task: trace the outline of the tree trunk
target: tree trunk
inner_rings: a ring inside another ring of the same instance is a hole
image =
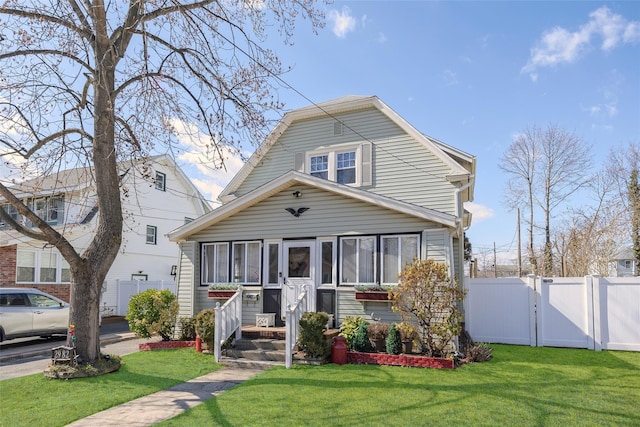
[[[80,270],[73,268],[73,282],[71,287],[70,304],[70,323],[75,326],[75,342],[77,354],[83,362],[96,360],[100,355],[99,324],[99,307],[102,283],[103,281],[89,263],[84,263]]]

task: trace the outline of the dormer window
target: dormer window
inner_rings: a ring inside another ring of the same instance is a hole
[[[356,151],[351,151],[349,152],[341,153],[337,153],[337,158],[336,171],[337,177],[336,182],[343,184],[352,184],[356,182]]]
[[[329,168],[328,155],[321,155],[317,156],[310,156],[310,174],[313,176],[324,179],[328,179]]]
[[[161,191],[166,191],[166,174],[165,174],[161,172],[156,172],[155,181],[155,188]]]
[[[307,173],[315,177],[344,184],[359,186],[371,185],[371,143],[364,143],[362,144],[350,144],[342,145],[320,151],[307,152],[306,155],[300,153],[296,157],[296,169]]]

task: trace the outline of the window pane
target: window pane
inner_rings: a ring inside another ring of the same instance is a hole
[[[356,152],[348,152],[346,153],[338,153],[336,160],[337,178],[337,182],[342,184],[355,183],[356,171],[355,167],[356,165]]]
[[[382,276],[383,283],[396,283],[398,274],[398,238],[394,237],[382,239],[383,249],[383,267]]]
[[[269,244],[268,249],[268,283],[275,284],[279,282],[278,258],[279,254],[279,244]]]
[[[321,282],[323,284],[329,284],[333,283],[333,242],[322,242],[322,251]]]
[[[20,250],[17,254],[17,282],[35,282],[35,252],[20,252]]]
[[[306,278],[310,277],[310,247],[290,247],[288,254],[288,277],[299,278]]]
[[[147,226],[146,233],[146,243],[149,244],[156,244],[156,238],[157,228],[154,226]]]
[[[245,282],[245,243],[236,243],[233,247],[234,258],[233,273],[234,274],[233,281],[243,283],[241,282]]]
[[[342,269],[341,276],[342,278],[341,283],[356,283],[356,239],[342,239]]]
[[[218,283],[225,283],[229,282],[228,273],[228,260],[229,256],[228,251],[228,244],[220,244],[216,246],[216,252],[215,273],[214,280]]]
[[[166,176],[165,174],[160,172],[156,172],[155,183],[155,188],[162,191],[165,191],[166,185]]]
[[[64,210],[64,197],[51,197],[48,201],[48,208],[47,221],[52,224],[61,224]]]
[[[203,245],[203,262],[202,283],[214,283],[215,259],[215,246],[211,245]]]
[[[371,283],[375,282],[374,263],[374,252],[375,244],[373,238],[364,238],[360,239],[359,254],[359,276],[358,281],[361,283]]]
[[[71,280],[70,267],[67,261],[61,256],[60,255],[61,265],[61,282],[66,283],[70,282]]]
[[[41,253],[40,266],[40,282],[56,282],[56,269],[57,255],[54,253]]]
[[[248,250],[247,258],[248,262],[247,269],[247,276],[246,283],[260,283],[260,243],[256,242],[253,243],[249,243],[247,248]]]
[[[418,240],[417,236],[407,236],[401,238],[401,246],[402,250],[401,259],[400,269],[404,269],[408,263],[412,263],[416,259],[418,258]]]
[[[322,155],[320,156],[312,156],[310,159],[310,171],[311,175],[320,178],[324,179],[328,179],[328,155]]]

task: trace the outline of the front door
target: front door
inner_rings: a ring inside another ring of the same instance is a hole
[[[303,241],[287,241],[283,242],[283,264],[285,272],[283,279],[282,294],[283,292],[282,316],[285,316],[286,309],[289,305],[294,303],[300,293],[303,285],[306,285],[308,302],[307,311],[315,311],[316,286],[315,279],[315,240],[307,240]]]

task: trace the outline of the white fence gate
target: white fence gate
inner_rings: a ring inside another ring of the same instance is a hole
[[[117,306],[116,311],[118,316],[126,316],[129,302],[132,296],[148,289],[169,290],[175,294],[176,292],[176,283],[173,281],[161,281],[163,280],[153,281],[125,280],[117,280],[116,286],[117,290]]]
[[[464,302],[466,329],[475,341],[484,342],[541,346],[588,348],[597,350],[604,349],[640,351],[640,281],[639,277],[602,278],[598,276],[589,276],[582,278],[544,278],[529,276],[528,278],[482,279],[467,279],[468,292]]]

